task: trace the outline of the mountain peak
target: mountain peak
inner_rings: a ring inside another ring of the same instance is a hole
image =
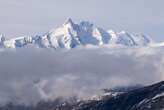
[[[50,30],[49,32],[39,36],[28,37],[24,36],[20,38],[20,37],[12,39],[5,39],[0,33],[0,41],[1,41],[3,45],[0,47],[10,48],[23,47],[29,44],[33,44],[39,46],[39,47],[52,48],[68,48],[66,49],[74,48],[78,46],[93,45],[97,46],[102,45],[116,45],[121,46],[119,45],[126,46],[130,46],[128,47],[135,46],[144,46],[149,45],[151,40],[145,36],[134,35],[130,33],[124,32],[126,31],[116,32],[112,30],[107,31],[102,28],[99,28],[95,26],[91,23],[87,21],[83,21],[78,24],[74,23],[72,19],[70,18],[68,18],[63,25],[56,29]]]
[[[5,39],[4,35],[2,34],[0,34],[0,42],[4,41]]]
[[[128,34],[128,32],[127,32],[123,30],[123,31],[120,32],[120,34]]]
[[[117,33],[113,30],[108,30],[108,33],[113,34]]]
[[[74,24],[72,19],[70,18],[69,18],[65,21],[64,25],[70,24],[73,25]]]

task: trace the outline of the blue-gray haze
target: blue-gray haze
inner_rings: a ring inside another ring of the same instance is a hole
[[[158,41],[164,41],[164,30],[163,32],[164,24],[164,12],[163,14],[164,6],[163,8],[164,0],[0,0],[0,33],[4,33],[9,37],[14,37],[24,35],[31,35],[40,34],[45,32],[52,28],[54,28],[60,25],[64,22],[66,18],[70,17],[77,22],[84,20],[88,20],[92,22],[98,26],[103,27],[106,29],[125,30],[134,33],[144,33],[150,35],[154,39]]]

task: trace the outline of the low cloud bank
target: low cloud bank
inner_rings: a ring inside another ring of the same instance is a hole
[[[164,52],[162,47],[158,48],[151,48],[147,47],[143,48],[111,48],[104,47],[100,48],[80,49],[75,49],[67,51],[64,50],[58,51],[43,49],[34,49],[28,48],[13,50],[7,50],[0,52],[0,103],[2,104],[11,101],[18,103],[22,103],[31,104],[36,103],[41,100],[52,100],[58,97],[62,96],[64,97],[77,96],[80,98],[85,98],[97,93],[101,89],[106,88],[110,88],[118,86],[125,86],[139,84],[146,85],[150,84],[164,80]]]

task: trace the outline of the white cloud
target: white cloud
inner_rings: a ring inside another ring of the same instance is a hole
[[[145,85],[150,84],[164,80],[164,55],[163,48],[134,48],[130,49],[126,48],[115,48],[101,47],[103,48],[98,48],[82,49],[84,48],[69,50],[71,51],[58,51],[42,49],[24,49],[26,48],[16,50],[16,51],[7,50],[0,52],[0,98],[1,96],[0,102],[12,101],[20,103],[35,103],[43,99],[48,100],[52,100],[60,96],[68,97],[71,96],[77,96],[85,98],[98,92],[100,89],[113,87],[118,86],[141,84]]]

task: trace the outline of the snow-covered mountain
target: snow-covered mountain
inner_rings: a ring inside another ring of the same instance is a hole
[[[108,93],[107,95],[104,95],[97,99],[85,100],[78,100],[75,98],[71,98],[67,100],[60,98],[53,101],[42,101],[37,104],[34,106],[29,105],[29,106],[10,103],[6,104],[7,105],[0,106],[0,110],[164,110],[164,81],[162,81],[162,82],[148,86],[139,88],[135,88],[131,90],[124,91],[124,88],[123,90],[124,92],[118,94],[118,92],[115,93],[117,93],[116,95]]]
[[[30,36],[24,36],[10,39],[6,39],[3,35],[0,35],[0,47],[3,48],[15,48],[24,47],[28,45],[32,45],[43,48],[55,48],[53,49],[64,48],[69,49],[74,48],[80,46],[94,45],[95,46],[105,45],[126,46],[130,47],[133,46],[147,46],[153,44],[153,40],[148,37],[148,36],[141,34],[131,34],[127,32],[123,31],[119,32],[116,32],[112,30],[105,30],[101,28],[97,27],[96,27],[91,23],[87,21],[83,21],[78,24],[76,24],[70,19],[68,19],[63,25],[56,29],[53,29],[46,33],[42,35]]]

